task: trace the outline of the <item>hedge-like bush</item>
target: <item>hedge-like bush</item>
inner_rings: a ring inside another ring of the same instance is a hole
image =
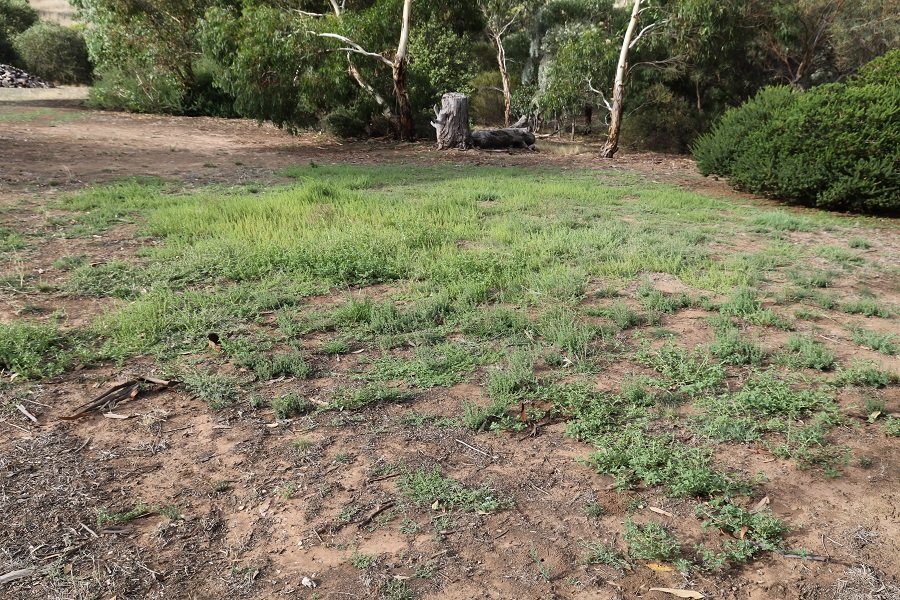
[[[68,84],[89,83],[91,78],[91,67],[84,38],[78,31],[52,23],[43,22],[34,25],[14,38],[14,46],[24,69],[32,74],[55,83]]]
[[[900,90],[897,51],[878,60],[862,71],[859,78],[844,84],[824,85],[802,93],[785,87],[766,88],[744,105],[727,112],[714,128],[695,142],[693,152],[701,173],[725,175],[735,187],[756,193],[828,209],[840,209],[864,212],[888,212],[900,209]]]
[[[38,13],[23,0],[0,0],[0,63],[9,64],[20,66],[19,58],[13,44],[13,38],[18,34],[26,30],[38,21]]]

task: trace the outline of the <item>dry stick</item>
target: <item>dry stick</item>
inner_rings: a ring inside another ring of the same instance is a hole
[[[376,517],[383,512],[387,510],[395,505],[395,501],[390,501],[382,505],[356,525],[360,528],[366,525],[372,521]]]
[[[379,477],[371,479],[368,480],[368,483],[372,483],[398,477],[402,474],[398,472],[399,473],[394,473]]]
[[[781,553],[782,556],[789,558],[804,560],[809,560],[813,561],[826,562],[830,560],[829,557],[816,555],[806,555],[787,553]]]
[[[95,538],[99,538],[99,535],[93,530],[85,524],[83,523],[79,523],[82,528],[86,530],[89,534]]]
[[[494,458],[490,454],[485,451],[475,447],[459,439],[455,439],[456,442],[464,446],[485,456],[489,458]]]
[[[30,420],[36,424],[40,424],[36,417],[29,412],[22,404],[16,404],[15,407],[16,409]]]
[[[23,578],[30,576],[35,572],[35,568],[27,568],[9,572],[1,576],[0,577],[0,584],[4,584]]]
[[[1,421],[30,435],[31,432],[27,429],[24,428],[20,426],[5,420]]]

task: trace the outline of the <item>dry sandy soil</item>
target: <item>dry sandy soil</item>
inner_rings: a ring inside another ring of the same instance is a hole
[[[895,598],[900,571],[900,458],[896,442],[868,429],[839,431],[840,442],[863,448],[875,468],[851,470],[831,480],[760,452],[720,456],[722,462],[767,476],[771,508],[793,526],[787,545],[808,548],[814,560],[770,554],[742,569],[686,580],[670,567],[636,564],[626,572],[584,564],[584,540],[608,539],[634,501],[636,520],[660,520],[673,525],[695,521],[693,505],[646,490],[624,495],[611,489],[612,480],[575,463],[591,449],[566,437],[562,423],[544,426],[536,436],[480,434],[428,425],[404,427],[400,418],[410,407],[388,406],[357,415],[332,413],[275,426],[273,414],[237,408],[217,412],[176,389],[145,397],[116,411],[134,418],[58,419],[130,373],[150,372],[154,362],[148,358],[117,367],[81,371],[35,385],[27,406],[38,422],[10,412],[0,424],[0,506],[5,522],[0,538],[0,573],[26,565],[54,567],[0,587],[3,598],[375,598],[386,577],[407,578],[419,598],[667,598],[650,587],[693,587],[709,598],[752,600],[800,598]],[[88,111],[68,102],[0,103],[0,203],[3,220],[38,229],[47,218],[46,202],[61,191],[131,175],[157,175],[199,185],[217,182],[278,182],[277,169],[310,161],[350,163],[383,162],[548,165],[619,170],[721,196],[733,193],[721,183],[700,177],[685,157],[627,153],[608,163],[588,153],[437,153],[428,144],[340,143],[323,136],[291,137],[273,128],[249,122],[134,115]],[[515,498],[515,508],[491,515],[465,514],[444,523],[441,509],[402,515],[390,464],[438,463],[456,479],[488,481]],[[101,239],[51,241],[27,268],[44,269],[51,282],[53,258],[75,251],[101,261],[137,250],[126,226]],[[460,385],[416,399],[415,411],[429,415],[453,415],[462,400],[483,393],[477,386]],[[182,518],[174,520],[154,509],[124,525],[98,524],[97,509],[128,510],[139,501],[150,507],[176,507]],[[102,312],[101,301],[60,299],[77,326]],[[329,390],[330,381],[274,384],[314,398]],[[3,294],[2,321],[12,320],[23,298]],[[687,333],[697,316],[686,310],[666,326]],[[354,555],[378,555],[375,565],[361,569],[350,564]],[[582,507],[594,499],[607,509],[602,517],[588,517]],[[886,393],[887,411],[900,412],[897,386]],[[312,443],[307,452],[297,453],[291,446],[300,437]],[[897,228],[884,228],[885,243],[898,244]],[[285,481],[296,482],[291,494],[279,493]],[[304,576],[319,587],[303,587]],[[880,359],[896,369],[896,359]]]

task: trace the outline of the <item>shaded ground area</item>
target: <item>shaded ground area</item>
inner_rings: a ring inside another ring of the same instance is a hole
[[[731,193],[722,183],[701,178],[685,157],[627,154],[612,162],[547,144],[541,153],[437,153],[426,144],[342,143],[314,135],[295,138],[253,122],[97,113],[55,100],[0,104],[0,221],[3,247],[0,323],[56,323],[66,335],[77,336],[103,315],[146,300],[145,268],[170,278],[165,262],[213,272],[190,290],[224,304],[229,297],[199,246],[188,243],[164,259],[150,257],[179,241],[144,231],[142,221],[157,206],[135,214],[72,208],[58,198],[91,184],[137,175],[167,178],[187,202],[213,185],[213,199],[197,201],[198,227],[219,217],[214,203],[237,194],[257,194],[272,212],[281,206],[265,194],[266,185],[302,181],[350,203],[357,188],[388,201],[437,193],[424,182],[441,165],[448,197],[488,167],[520,167],[511,178],[547,177],[565,208],[527,204],[507,209],[503,197],[479,191],[468,226],[480,226],[501,214],[527,221],[516,228],[499,219],[489,238],[460,235],[458,256],[549,228],[562,237],[608,220],[622,238],[647,236],[648,248],[701,246],[722,276],[754,270],[762,274],[755,286],[762,305],[733,312],[741,337],[759,344],[767,367],[788,371],[831,394],[835,408],[784,420],[790,428],[825,427],[825,438],[806,445],[774,427],[763,440],[714,444],[716,469],[760,480],[738,504],[754,514],[767,508],[790,527],[779,551],[760,553],[750,564],[682,573],[675,558],[643,559],[623,537],[623,523],[662,525],[675,534],[684,554],[699,562],[695,543],[718,549],[755,533],[747,527],[702,526],[695,501],[639,480],[626,482],[580,462],[598,449],[595,436],[573,436],[570,426],[588,422],[547,392],[584,382],[618,403],[628,383],[645,376],[653,406],[627,415],[605,414],[591,425],[627,428],[632,420],[649,418],[645,435],[691,450],[709,442],[690,420],[699,415],[711,421],[715,410],[691,400],[682,378],[658,353],[673,339],[679,348],[706,348],[732,332],[710,322],[736,304],[726,287],[701,270],[683,279],[662,270],[592,278],[566,307],[597,331],[583,347],[550,339],[545,308],[573,288],[577,270],[540,272],[546,279],[527,284],[520,311],[528,320],[508,338],[487,337],[468,346],[467,330],[434,320],[426,330],[376,337],[374,320],[321,325],[322,319],[360,309],[353,303],[398,306],[392,318],[414,313],[420,302],[414,278],[335,291],[306,290],[285,307],[259,309],[229,331],[283,350],[288,329],[310,369],[303,375],[262,377],[223,344],[173,338],[150,352],[27,382],[7,374],[0,390],[0,506],[10,523],[0,534],[0,575],[24,569],[22,578],[0,586],[9,598],[667,598],[650,587],[690,588],[709,598],[897,598],[900,575],[900,438],[887,435],[886,415],[900,415],[900,388],[894,381],[834,383],[863,360],[881,373],[900,372],[896,349],[878,352],[871,342],[898,334],[900,234],[892,221],[821,216],[810,210],[773,211],[771,203]],[[202,398],[210,389],[176,387],[74,422],[59,419],[129,374],[163,374],[174,359],[247,384],[219,411]],[[366,389],[375,367],[405,368],[433,343],[433,334],[474,354],[498,352],[502,358],[475,363],[462,378],[431,387],[411,384],[424,371],[384,377],[409,395],[356,408],[338,405],[347,390]],[[473,427],[461,406],[491,407],[498,371],[509,372],[517,349],[540,345],[524,387],[531,396],[491,417],[497,426]],[[379,173],[331,171],[318,165],[410,165],[413,181],[378,181]],[[727,364],[716,389],[725,397],[752,378],[756,364]],[[591,193],[587,184],[620,189],[601,219],[575,195]],[[678,191],[655,183],[680,185],[716,202],[706,214],[667,200]],[[491,498],[438,489],[441,481],[410,478],[434,469],[469,490],[489,490]],[[307,409],[278,419],[276,400],[289,396],[309,402]],[[805,465],[792,450],[801,447],[822,463]],[[115,264],[108,279],[77,279]],[[159,323],[178,319],[178,304],[171,303]],[[432,207],[448,230],[461,224]],[[814,341],[791,354],[791,337]],[[823,348],[835,364],[816,369]],[[193,215],[176,211],[171,228]],[[427,502],[411,493],[428,484]],[[331,218],[325,207],[309,220]],[[281,169],[302,165],[291,179]],[[558,176],[571,170],[571,189]],[[860,342],[859,329],[878,334]],[[556,240],[548,235],[534,253]]]

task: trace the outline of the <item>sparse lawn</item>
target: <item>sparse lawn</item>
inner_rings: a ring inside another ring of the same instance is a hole
[[[860,273],[888,269],[871,261],[866,220],[757,207],[611,173],[471,167],[342,167],[309,165],[286,170],[295,183],[263,190],[237,186],[188,189],[156,179],[131,180],[67,195],[58,206],[70,219],[56,234],[72,239],[99,235],[122,223],[134,224],[144,244],[139,253],[98,264],[79,254],[58,259],[64,294],[74,298],[109,298],[109,311],[73,332],[53,320],[25,319],[0,327],[0,370],[25,380],[58,376],[74,366],[123,363],[142,357],[179,376],[185,391],[233,420],[262,419],[271,427],[296,427],[288,458],[306,464],[326,456],[329,442],[313,442],[304,433],[350,427],[360,437],[398,426],[404,431],[446,429],[464,451],[463,437],[493,444],[517,443],[547,424],[562,423],[567,437],[582,443],[582,463],[569,468],[611,477],[615,494],[656,494],[683,507],[703,543],[685,543],[673,528],[618,513],[610,541],[582,540],[580,562],[619,571],[647,561],[672,563],[683,574],[724,572],[770,552],[783,552],[793,524],[784,512],[751,509],[769,491],[758,473],[720,458],[727,452],[752,452],[823,478],[840,477],[852,462],[846,435],[853,425],[836,398],[841,389],[863,389],[877,397],[898,380],[888,365],[847,359],[846,347],[862,348],[866,360],[888,360],[897,353],[897,335],[863,326],[870,319],[894,321],[898,308],[866,288],[827,295]],[[342,452],[327,459],[338,474],[358,464],[385,469],[369,476],[388,483],[404,513],[379,513],[365,524],[415,535],[431,517],[442,540],[455,516],[503,514],[532,490],[524,482],[481,479],[463,484],[434,465],[374,463],[375,455]],[[466,385],[477,387],[439,416],[416,412],[417,402]],[[328,496],[327,489],[302,489],[291,482],[278,486],[281,502]],[[415,585],[403,579],[383,582],[381,598],[411,598]],[[98,512],[99,523],[126,523],[151,510],[142,505],[127,513]],[[380,556],[354,551],[347,562],[359,571],[381,568]],[[354,501],[333,519],[341,527],[360,522],[366,511]],[[884,434],[897,436],[897,416],[882,411],[871,413]],[[0,246],[21,251],[25,237],[0,228]],[[580,518],[604,519],[605,506],[591,500],[587,506]],[[557,573],[533,550],[540,577],[549,583]],[[841,245],[808,240],[825,231],[848,240]],[[839,333],[822,334],[825,312],[836,324]],[[416,566],[419,581],[435,571],[430,563]],[[228,481],[207,486],[224,495],[233,487]],[[316,400],[311,381],[327,391]]]

